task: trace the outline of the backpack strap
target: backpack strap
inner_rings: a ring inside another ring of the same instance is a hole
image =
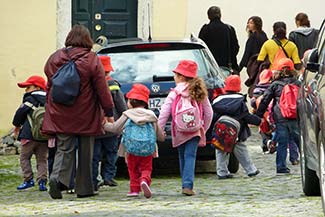
[[[34,111],[36,108],[36,106],[35,106],[31,103],[27,101],[23,103],[24,105],[28,106],[28,107],[33,109]]]
[[[282,49],[288,59],[289,57],[285,49],[284,48],[287,44],[289,41],[289,39],[284,45],[283,47],[281,41],[277,39],[273,39],[274,42]]]

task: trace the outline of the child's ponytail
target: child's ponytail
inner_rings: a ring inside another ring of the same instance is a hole
[[[189,87],[189,93],[191,97],[192,98],[199,102],[202,102],[208,95],[207,89],[205,83],[202,78],[197,77],[195,78],[188,79]]]

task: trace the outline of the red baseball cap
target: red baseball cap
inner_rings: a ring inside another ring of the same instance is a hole
[[[197,77],[197,73],[198,67],[196,62],[191,60],[181,60],[177,66],[173,71],[173,72],[178,73],[186,77],[193,78]]]
[[[287,68],[289,70],[294,70],[294,64],[292,60],[288,58],[282,58],[282,60],[281,58],[276,66],[275,70],[281,71],[282,70],[284,69],[282,68]]]
[[[259,78],[259,84],[265,84],[269,83],[273,75],[273,74],[272,70],[268,69],[265,69],[260,73]]]
[[[126,95],[127,98],[130,99],[134,99],[142,101],[148,104],[149,97],[150,93],[150,91],[145,85],[141,84],[133,84],[132,88],[131,89]]]
[[[47,89],[46,88],[46,82],[44,78],[40,76],[34,75],[35,76],[31,76],[24,82],[20,82],[16,84],[21,88],[23,88],[33,85],[39,87],[43,90]]]
[[[240,92],[241,90],[241,80],[239,76],[237,75],[231,75],[226,78],[225,83],[224,91],[229,91]]]
[[[100,59],[104,68],[105,72],[109,72],[114,71],[114,70],[111,64],[111,58],[108,56],[99,56]]]

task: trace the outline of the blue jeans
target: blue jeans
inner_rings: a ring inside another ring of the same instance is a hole
[[[195,167],[196,157],[199,139],[201,138],[197,137],[194,137],[178,147],[179,162],[180,168],[180,172],[182,179],[182,188],[186,188],[193,189],[194,176],[195,172]]]
[[[298,160],[299,154],[298,146],[295,142],[291,141],[289,143],[289,159],[291,163],[292,163]]]
[[[276,162],[277,171],[285,171],[287,167],[286,164],[287,153],[287,149],[289,142],[289,141],[293,141],[296,144],[300,144],[299,141],[300,139],[298,126],[297,121],[289,121],[281,123],[276,123],[276,130],[278,145],[277,149]]]
[[[105,180],[110,180],[114,178],[116,174],[116,169],[117,171],[116,164],[115,166],[118,156],[117,157],[118,145],[118,140],[117,136],[111,136],[113,137],[108,137],[95,139],[94,151],[93,158],[92,166],[93,170],[93,182],[95,186],[98,182],[97,178],[98,176],[98,171],[99,161],[101,161],[103,157],[104,159],[105,157],[105,162],[102,161],[101,171],[102,179]]]

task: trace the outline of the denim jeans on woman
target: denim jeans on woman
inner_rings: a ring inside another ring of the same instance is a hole
[[[276,130],[278,145],[277,149],[276,162],[277,172],[285,171],[287,168],[286,162],[287,156],[287,148],[290,140],[297,144],[301,144],[299,142],[300,138],[299,133],[298,124],[296,120],[291,120],[286,122],[276,123]]]
[[[196,157],[199,140],[201,138],[197,137],[194,137],[186,142],[179,146],[178,147],[179,162],[180,168],[180,172],[182,180],[182,188],[186,188],[193,189],[194,178]]]

